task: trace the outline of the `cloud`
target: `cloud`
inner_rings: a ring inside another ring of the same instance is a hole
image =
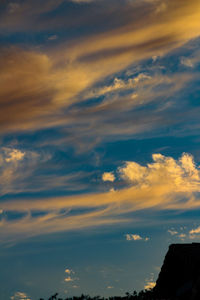
[[[72,171],[65,170],[64,175],[62,172],[58,172],[55,178],[55,164],[52,158],[53,154],[49,152],[42,150],[38,150],[36,151],[20,149],[9,146],[10,147],[0,147],[0,195],[11,194],[28,193],[36,193],[38,192],[54,190],[54,192],[58,190],[69,191],[76,189],[76,191],[80,191],[86,189],[86,184],[82,183],[83,179],[91,175],[90,173],[86,173],[79,171],[76,172],[72,170]],[[59,166],[56,167],[60,170]]]
[[[156,282],[151,281],[147,281],[144,287],[144,289],[148,289],[146,290],[150,289],[153,289],[155,287],[156,283]]]
[[[101,193],[70,196],[38,199],[11,200],[1,201],[1,207],[4,211],[4,216],[1,221],[0,226],[1,241],[15,240],[40,234],[53,233],[61,231],[78,230],[82,228],[88,228],[98,226],[118,224],[135,220],[126,215],[136,211],[149,210],[159,211],[162,210],[176,210],[178,211],[195,209],[200,207],[199,191],[200,193],[200,176],[198,167],[195,165],[193,157],[188,154],[184,153],[178,160],[159,154],[153,154],[153,162],[149,163],[144,167],[135,162],[126,162],[125,165],[119,168],[119,175],[124,181],[124,187],[117,190]],[[11,211],[23,214],[22,218],[15,220],[7,220],[6,213]],[[142,176],[138,176],[137,170],[140,169]],[[32,213],[36,212],[43,213],[36,216]]]
[[[154,280],[154,273],[151,273],[150,276],[151,277],[145,280],[146,282],[144,288],[145,289],[151,289],[155,287],[156,283]]]
[[[200,61],[200,52],[198,49],[197,51],[193,51],[195,52],[190,56],[188,57],[184,57],[184,56],[180,58],[180,63],[185,66],[190,68],[194,68]]]
[[[23,152],[17,149],[13,149],[5,148],[4,149],[5,152],[7,157],[5,159],[6,162],[14,162],[19,161],[23,159],[25,155],[25,152]]]
[[[10,299],[13,300],[30,300],[32,299],[28,296],[27,295],[26,293],[22,292],[16,292],[13,296],[12,295]]]
[[[168,231],[174,238],[179,239],[182,241],[189,240],[193,240],[198,238],[199,240],[200,234],[199,236],[200,232],[200,227],[194,228],[196,229],[191,229],[186,231],[186,227],[181,227],[180,230],[174,231],[176,230],[168,230]]]
[[[67,269],[69,268],[65,269],[65,272],[68,276],[63,280],[66,282],[72,282],[76,280],[77,280],[79,279],[71,276],[75,274],[75,272],[71,269]]]
[[[66,282],[71,282],[75,280],[71,277],[69,276],[63,280]]]
[[[185,66],[193,68],[194,67],[194,63],[193,62],[190,58],[182,57],[181,60],[181,64]]]
[[[178,231],[172,230],[168,230],[169,233],[171,233],[169,234],[173,236],[178,234]]]
[[[200,234],[200,226],[194,229],[191,229],[189,233],[191,235]]]
[[[31,175],[34,173],[35,169],[38,164],[43,162],[47,159],[48,161],[49,155],[45,159],[44,155],[33,151],[27,150],[26,151],[19,149],[11,147],[2,147],[0,150],[0,181],[1,195],[9,193],[18,193],[22,191],[28,190],[28,185],[30,184],[29,180]]]
[[[131,240],[135,241],[142,240],[147,241],[150,239],[148,237],[144,238],[137,234],[126,234],[125,237],[126,235],[126,240],[129,241],[133,241]]]
[[[48,40],[52,41],[57,40],[58,36],[56,35],[52,35],[48,37]]]
[[[158,182],[159,178],[164,181],[165,180],[167,184],[171,185],[172,184],[177,187],[177,191],[186,192],[199,191],[200,185],[200,171],[197,169],[192,156],[188,154],[184,153],[178,161],[177,161],[170,157],[166,157],[161,154],[153,154],[152,157],[154,162],[152,164],[148,164],[147,167],[139,165],[138,163],[132,162],[126,162],[124,167],[119,167],[118,171],[121,177],[125,180],[129,181],[137,186],[144,187],[151,186]]]
[[[183,242],[187,236],[186,234],[182,233],[177,236],[180,238]]]
[[[137,77],[131,78],[130,78],[126,81],[123,80],[118,78],[114,78],[114,81],[112,85],[103,87],[98,90],[92,92],[91,95],[96,96],[104,95],[105,94],[114,92],[122,90],[127,90],[131,89],[136,88],[141,81],[146,84],[148,84],[151,78],[152,77],[143,73],[141,73],[136,76]]]
[[[104,172],[102,176],[102,180],[104,181],[108,181],[113,182],[115,181],[115,177],[113,173],[111,172]]]
[[[16,131],[23,131],[74,124],[80,119],[68,109],[73,104],[85,101],[84,95],[91,93],[91,87],[96,92],[96,85],[111,76],[116,78],[112,86],[105,86],[103,91],[97,89],[97,93],[104,93],[109,90],[126,89],[135,84],[135,78],[124,83],[114,75],[137,62],[154,56],[163,55],[193,39],[200,35],[199,15],[199,1],[195,0],[190,1],[182,0],[181,8],[178,0],[168,0],[165,9],[160,9],[162,2],[158,1],[142,2],[135,1],[121,5],[120,0],[115,3],[114,10],[123,17],[123,24],[110,28],[103,28],[94,34],[88,33],[82,38],[78,38],[74,41],[60,43],[55,47],[46,50],[24,49],[18,47],[1,48],[1,58],[0,62],[1,72],[0,106],[1,104],[0,120],[1,132]],[[3,9],[0,25],[1,31],[5,28],[12,33],[17,31],[22,32],[27,28],[31,29],[26,23],[31,21],[35,31],[38,27],[39,33],[44,26],[46,30],[51,25],[49,21],[44,25],[45,19],[41,15],[53,11],[64,1],[45,1],[41,6],[41,1],[34,1],[30,0],[21,3],[19,8],[12,15]],[[100,15],[109,19],[116,18],[108,2],[102,1],[97,1],[100,8]],[[84,17],[92,25],[95,17],[89,18],[87,10]],[[63,28],[63,20],[55,19],[55,23]],[[90,116],[90,125],[92,124],[93,112],[91,109]],[[88,121],[85,112],[85,117],[82,121],[85,125]],[[91,3],[91,9],[97,10],[95,6]],[[102,17],[98,26],[102,27]],[[152,13],[159,8],[159,13]],[[137,92],[133,97],[137,98]],[[108,110],[110,106],[104,107]]]
[[[65,269],[65,273],[69,274],[74,273],[73,270],[69,269]]]

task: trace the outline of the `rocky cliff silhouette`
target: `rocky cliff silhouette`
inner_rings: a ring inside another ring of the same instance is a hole
[[[169,246],[169,249],[165,257],[164,262],[157,280],[154,290],[155,299],[167,299],[196,300],[200,300],[200,243],[193,243],[191,244],[173,244]]]

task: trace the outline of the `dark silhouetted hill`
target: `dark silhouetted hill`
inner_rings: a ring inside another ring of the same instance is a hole
[[[171,299],[192,300],[200,300],[200,243],[194,243],[190,244],[171,244],[167,253],[162,267],[154,289],[154,293],[157,298]]]

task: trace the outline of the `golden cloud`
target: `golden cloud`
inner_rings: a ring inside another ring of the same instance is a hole
[[[0,224],[0,229],[2,240],[17,237],[17,236],[24,237],[41,234],[72,230],[89,227],[127,222],[130,221],[126,214],[136,211],[152,209],[156,211],[170,209],[174,210],[193,209],[200,206],[200,201],[197,195],[200,191],[200,170],[196,167],[191,155],[185,154],[178,160],[158,154],[153,154],[153,163],[142,166],[134,162],[127,162],[124,167],[120,167],[119,172],[120,177],[129,182],[129,186],[121,189],[98,194],[90,194],[75,196],[50,198],[46,199],[34,199],[6,201],[1,202],[1,208],[4,212],[4,216]],[[17,220],[7,220],[5,216],[8,211],[14,211],[25,215]],[[34,216],[33,212],[42,212],[40,216]],[[81,207],[82,212],[78,211]]]
[[[163,55],[200,35],[200,4],[198,0],[186,1],[173,0],[167,0],[163,9],[158,9],[164,1],[158,1],[126,2],[126,12],[129,8],[133,14],[133,18],[127,18],[127,23],[114,28],[110,28],[97,34],[87,36],[67,43],[59,44],[54,48],[42,53],[35,50],[23,50],[15,47],[1,49],[0,103],[1,107],[0,118],[0,125],[1,131],[16,130],[26,130],[66,124],[75,122],[67,110],[71,104],[85,100],[84,92],[90,90],[95,84],[124,69],[135,62],[157,55]],[[43,7],[36,9],[37,3],[29,2],[33,7],[38,15],[44,11],[50,11],[58,5],[54,2],[46,3]],[[116,82],[112,89],[116,89],[120,82]],[[26,10],[21,9],[21,13]]]

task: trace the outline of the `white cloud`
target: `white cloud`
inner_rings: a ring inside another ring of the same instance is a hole
[[[113,182],[115,181],[115,175],[111,172],[104,172],[102,176],[102,180],[104,181],[108,181]]]
[[[126,235],[126,240],[129,241],[136,241],[140,240],[147,241],[150,239],[147,237],[144,238],[137,234],[126,234],[125,237]]]
[[[113,289],[115,287],[111,286],[107,286],[107,289]]]

